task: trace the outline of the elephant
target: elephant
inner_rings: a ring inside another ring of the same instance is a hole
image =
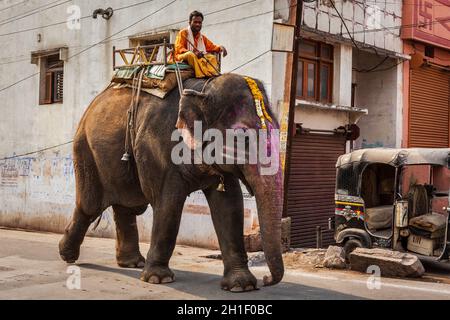
[[[282,180],[280,166],[273,175],[261,175],[260,164],[174,164],[171,158],[172,150],[177,143],[170,138],[175,130],[187,130],[188,134],[193,135],[194,122],[201,121],[205,129],[213,128],[222,132],[232,127],[261,129],[260,119],[255,108],[255,99],[243,76],[229,73],[210,79],[189,79],[184,82],[184,93],[180,96],[179,90],[174,90],[163,99],[141,92],[134,127],[135,135],[133,139],[131,160],[127,162],[121,161],[127,132],[127,114],[132,93],[129,88],[108,88],[93,99],[81,119],[73,141],[73,156],[76,187],[75,210],[59,244],[60,257],[67,263],[75,263],[79,257],[81,245],[90,225],[108,208],[112,206],[116,230],[116,258],[118,266],[126,268],[143,268],[141,280],[154,284],[171,283],[176,279],[168,264],[175,247],[185,200],[193,192],[201,190],[206,197],[222,256],[224,271],[220,287],[226,291],[238,292],[258,290],[256,277],[249,270],[243,235],[244,212],[243,197],[240,180],[256,199],[263,249],[270,274],[263,278],[263,286],[275,285],[282,280],[284,273],[281,242]],[[136,217],[144,213],[150,204],[153,210],[153,219],[150,248],[146,260],[140,253]],[[264,86],[259,80],[255,80],[263,96],[268,114],[272,116],[272,128],[280,128],[272,113]],[[221,182],[225,185],[225,193],[216,189]]]

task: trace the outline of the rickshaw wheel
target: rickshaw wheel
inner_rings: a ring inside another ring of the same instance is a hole
[[[346,262],[349,263],[350,253],[356,249],[356,248],[363,247],[363,246],[362,242],[358,239],[353,238],[351,239],[350,239],[345,242],[344,249]]]

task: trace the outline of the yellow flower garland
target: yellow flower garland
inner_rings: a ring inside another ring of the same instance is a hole
[[[264,102],[264,98],[255,80],[249,77],[244,77],[250,89],[255,101],[255,105],[257,114],[261,121],[261,124],[263,129],[267,129],[266,120],[270,121],[268,122],[273,122],[272,118],[270,116],[267,112]]]

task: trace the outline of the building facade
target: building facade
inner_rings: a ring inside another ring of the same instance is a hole
[[[409,0],[404,3],[403,14],[403,24],[411,27],[402,29],[402,37],[404,41],[404,52],[411,56],[411,60],[403,64],[404,75],[403,84],[404,89],[403,142],[403,147],[419,147],[446,148],[450,147],[450,1],[444,0],[429,0],[423,1]],[[418,183],[429,183],[431,180],[438,190],[447,190],[450,179],[450,171],[442,169],[417,168],[411,173]],[[433,200],[433,212],[442,212],[442,208],[448,206],[448,198],[442,197]]]
[[[449,123],[450,74],[450,1],[441,0],[435,1],[429,0],[425,1],[407,0],[404,5],[403,24],[413,26],[402,30],[402,36],[404,43],[404,52],[413,58],[403,65],[404,73],[404,134],[403,147],[450,147],[449,133],[450,121]]]
[[[316,247],[318,231],[323,245],[334,242],[332,232],[328,230],[328,219],[334,215],[335,166],[338,156],[354,149],[378,147],[400,147],[402,142],[402,109],[403,63],[409,56],[404,55],[399,26],[402,22],[402,1],[335,1],[321,0],[312,2],[305,1],[301,24],[302,28],[299,43],[297,79],[294,125],[291,131],[290,159],[287,174],[288,179],[284,215],[292,218],[291,241],[293,247]]]

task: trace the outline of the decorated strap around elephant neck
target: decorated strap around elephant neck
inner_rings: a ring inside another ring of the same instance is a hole
[[[244,77],[249,87],[254,99],[256,111],[258,116],[259,117],[261,122],[261,126],[263,129],[267,129],[267,121],[268,121],[272,123],[273,121],[272,119],[268,113],[265,107],[263,94],[262,93],[257,84],[255,80],[249,77]]]

